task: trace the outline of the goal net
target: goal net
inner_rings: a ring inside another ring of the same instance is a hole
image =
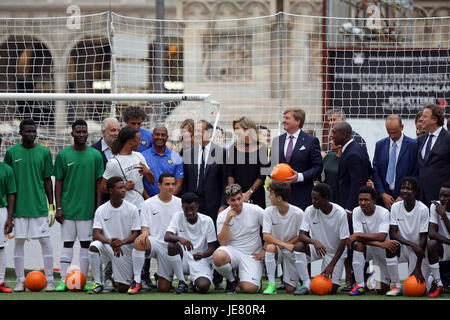
[[[24,117],[31,117],[39,123],[38,134],[39,142],[50,147],[53,153],[71,143],[70,124],[79,117],[88,121],[91,143],[100,138],[100,120],[112,115],[121,120],[122,110],[131,105],[141,106],[147,113],[143,128],[152,130],[155,125],[162,123],[168,127],[171,141],[177,141],[181,122],[186,119],[217,121],[216,139],[217,143],[226,144],[233,138],[232,120],[244,116],[251,118],[255,123],[269,128],[273,136],[282,133],[282,111],[289,107],[301,107],[307,112],[304,130],[317,136],[325,148],[328,141],[329,126],[325,115],[331,109],[338,109],[366,141],[368,150],[371,155],[377,139],[385,136],[383,119],[388,114],[397,113],[405,120],[405,134],[415,137],[414,115],[428,103],[440,104],[449,114],[450,88],[450,17],[422,18],[388,18],[371,12],[364,17],[345,18],[304,16],[283,13],[255,18],[219,20],[159,20],[129,17],[110,12],[72,17],[34,18],[0,18],[0,135],[4,137],[0,157],[8,146],[19,141],[18,124]],[[4,98],[1,93],[21,93],[29,95],[36,93],[61,94],[209,94],[212,99],[220,103],[220,119],[217,106],[206,101],[166,100],[86,100],[56,99],[53,94],[42,100]]]

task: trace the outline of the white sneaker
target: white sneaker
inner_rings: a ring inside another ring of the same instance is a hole
[[[14,292],[24,292],[25,290],[25,288],[24,281],[17,280],[16,285],[14,289]]]
[[[54,287],[53,280],[47,280],[47,284],[44,290],[46,291],[44,292],[52,292],[54,291]]]
[[[386,293],[386,296],[397,296],[401,295],[401,287],[398,287],[394,285],[394,287]]]
[[[111,279],[107,279],[103,284],[103,292],[113,292],[115,289],[114,285]]]

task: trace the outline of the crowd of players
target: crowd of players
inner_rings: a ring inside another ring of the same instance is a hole
[[[179,279],[175,293],[193,292],[207,293],[213,283],[216,290],[224,290],[222,283],[226,279],[226,292],[258,293],[261,289],[263,273],[267,274],[268,284],[263,293],[273,294],[282,289],[297,295],[310,294],[310,262],[322,259],[321,273],[332,280],[334,293],[341,285],[341,277],[345,268],[346,282],[342,290],[353,296],[360,295],[371,289],[391,297],[402,294],[398,263],[408,262],[408,272],[427,284],[428,296],[436,297],[449,290],[450,231],[450,135],[444,127],[444,109],[437,105],[427,105],[416,118],[417,138],[409,138],[402,133],[403,125],[400,116],[392,115],[386,118],[387,138],[377,142],[373,162],[369,159],[364,140],[354,131],[338,109],[326,113],[330,133],[330,150],[322,151],[317,137],[302,130],[306,115],[302,109],[290,108],[283,112],[284,134],[271,139],[269,128],[257,125],[246,116],[232,122],[236,141],[212,140],[213,126],[204,119],[198,122],[188,119],[181,123],[179,140],[171,144],[167,128],[161,125],[150,131],[141,128],[146,114],[139,107],[128,107],[123,114],[123,126],[113,117],[102,122],[102,138],[92,146],[87,146],[88,126],[84,120],[76,120],[72,125],[73,144],[61,150],[53,163],[49,149],[37,143],[37,125],[32,119],[24,119],[20,124],[21,142],[7,149],[4,162],[0,164],[0,224],[3,228],[0,237],[0,293],[25,292],[24,245],[26,238],[39,240],[41,246],[48,291],[67,291],[65,280],[72,261],[75,241],[80,243],[79,270],[86,275],[90,266],[93,282],[83,289],[89,293],[117,291],[130,294],[157,289],[163,292],[171,291],[173,278]],[[55,287],[53,281],[53,251],[49,231],[55,220],[61,224],[60,281]],[[15,289],[4,284],[8,235],[14,230]],[[283,182],[270,179],[271,168],[282,161],[293,167],[293,175]],[[154,285],[149,274],[151,257],[158,261]],[[367,265],[373,260],[373,282],[367,283]],[[276,273],[282,271],[281,287],[276,286]]]

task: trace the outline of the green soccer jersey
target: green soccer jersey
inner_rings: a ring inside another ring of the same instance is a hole
[[[63,186],[61,202],[61,206],[64,214],[64,218],[70,220],[89,220],[94,218],[96,189],[96,180],[102,177],[104,170],[103,160],[100,152],[88,145],[86,150],[82,152],[75,151],[72,146],[69,146],[59,152],[56,158],[53,173],[56,179],[63,181]]]
[[[8,203],[7,202],[7,195],[11,194],[16,193],[17,189],[16,190],[16,185],[12,168],[6,164],[0,162],[0,208],[2,208],[7,207]],[[2,228],[1,230],[0,228],[0,232],[3,232]]]
[[[49,149],[43,146],[38,144],[33,148],[26,148],[20,143],[7,149],[4,161],[7,164],[13,169],[17,188],[16,203],[14,213],[14,218],[31,218],[48,216],[48,205],[44,184],[44,179],[51,177],[53,165],[51,153]]]

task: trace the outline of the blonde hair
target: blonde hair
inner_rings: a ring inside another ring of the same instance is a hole
[[[183,130],[186,125],[188,128],[188,130],[191,136],[191,147],[193,147],[194,143],[194,139],[193,139],[195,123],[193,119],[187,118],[189,119],[185,119],[181,124],[179,128],[182,130]],[[182,131],[181,132],[176,145],[174,149],[175,152],[180,153],[183,148],[183,138]]]
[[[242,189],[240,185],[238,184],[231,184],[227,186],[226,186],[225,190],[225,194],[226,198],[227,199],[234,196],[238,194],[242,194]]]
[[[235,130],[235,126],[238,122],[242,127],[243,129],[247,130],[251,130],[250,131],[249,137],[256,142],[259,142],[259,136],[256,124],[254,121],[249,118],[244,116],[239,118],[232,121],[232,126],[233,130]],[[249,129],[254,129],[252,130]]]
[[[300,108],[287,108],[283,113],[283,115],[285,115],[290,112],[294,113],[293,114],[293,116],[296,121],[300,121],[300,128],[302,128],[305,122],[306,114],[304,110]]]

